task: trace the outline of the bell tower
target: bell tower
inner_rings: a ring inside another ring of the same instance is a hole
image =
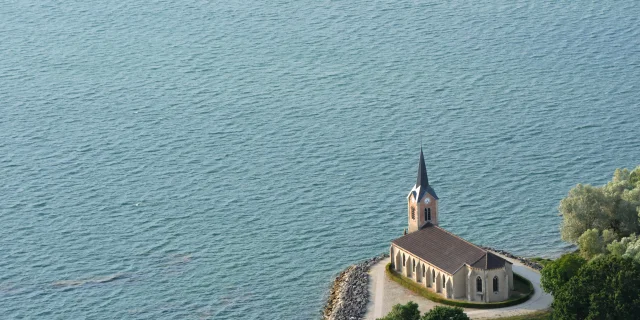
[[[417,182],[408,195],[408,232],[410,233],[419,230],[428,222],[438,226],[438,198],[434,190],[429,184],[428,177],[423,152],[421,146],[418,171]]]

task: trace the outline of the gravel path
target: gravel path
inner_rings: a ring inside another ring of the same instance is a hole
[[[385,274],[385,265],[390,262],[389,257],[373,265],[370,270],[369,292],[370,298],[364,318],[368,320],[374,320],[387,314],[395,304],[400,303],[404,304],[410,301],[416,302],[419,306],[421,314],[439,304],[422,297],[406,289],[395,282],[387,278]],[[540,275],[538,271],[526,266],[517,260],[502,256],[513,263],[513,271],[521,275],[531,281],[535,288],[534,296],[525,303],[510,307],[495,309],[464,309],[471,319],[476,319],[497,318],[525,314],[550,308],[552,300],[552,296],[543,292],[540,286]]]

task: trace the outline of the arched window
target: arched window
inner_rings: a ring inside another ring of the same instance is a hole
[[[402,262],[403,266],[407,265],[406,264],[406,262],[404,252],[402,255],[403,264]]]
[[[425,217],[427,221],[430,221],[431,219],[431,208],[425,208]]]
[[[411,209],[411,219],[414,220],[415,220],[415,207],[412,206]]]
[[[423,277],[426,277],[426,266],[422,265],[423,275]]]
[[[481,277],[478,276],[476,280],[476,286],[477,292],[481,292],[483,291],[482,288],[482,281]]]
[[[498,277],[496,276],[494,276],[493,281],[493,290],[494,292],[498,292],[499,290],[498,281]]]
[[[436,280],[435,277],[435,271],[436,270],[432,269],[432,281],[436,282],[434,281]]]
[[[412,264],[413,270],[415,273],[416,269],[415,259],[412,259]]]
[[[444,273],[442,276],[442,288],[445,288],[445,283],[446,281]]]

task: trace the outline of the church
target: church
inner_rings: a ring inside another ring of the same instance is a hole
[[[407,197],[408,207],[408,233],[405,229],[405,235],[392,241],[390,248],[392,268],[399,273],[446,298],[481,302],[495,302],[508,300],[513,287],[512,263],[457,236],[438,226],[438,196],[429,182],[423,153],[421,147],[418,170],[417,181]]]

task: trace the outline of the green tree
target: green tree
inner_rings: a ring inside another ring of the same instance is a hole
[[[625,237],[619,240],[616,240],[610,243],[607,247],[607,249],[611,254],[619,256],[623,256],[625,255],[633,258],[640,262],[640,257],[636,257],[634,253],[636,248],[640,247],[640,238],[635,234],[633,234],[628,237]],[[626,251],[629,249],[629,252]]]
[[[577,243],[579,237],[587,231],[594,228],[601,232],[609,229],[613,238],[621,238],[640,231],[639,215],[640,211],[640,165],[632,171],[625,169],[617,169],[614,173],[612,180],[605,185],[600,187],[579,184],[570,190],[566,198],[561,200],[559,208],[560,213],[563,218],[561,229],[561,235],[563,240],[573,243]]]
[[[636,262],[640,262],[640,239],[637,239],[636,242],[630,242],[625,253],[622,257],[626,257],[634,259]]]
[[[633,185],[637,186],[640,185],[640,166],[639,166],[630,173],[629,182]]]
[[[602,239],[599,234],[598,230],[594,228],[585,231],[578,239],[578,245],[581,256],[586,259],[591,259],[597,255],[605,253],[605,248],[604,243]]]
[[[602,239],[605,246],[611,243],[617,239],[617,236],[615,232],[609,229],[605,229],[602,233]]]
[[[391,312],[384,317],[377,320],[420,320],[420,313],[417,304],[410,300],[406,305],[399,304],[393,305]]]
[[[579,237],[586,231],[593,228],[602,229],[606,229],[606,216],[603,208],[612,207],[612,204],[601,189],[590,185],[585,185],[579,184],[569,191],[569,195],[565,198],[561,200],[559,210],[563,218],[561,230],[562,239],[572,243],[576,243]]]
[[[549,263],[541,270],[541,283],[544,291],[552,294],[555,292],[574,276],[576,275],[578,271],[587,261],[575,253],[570,254],[565,254],[556,260]]]
[[[610,244],[607,247],[608,252],[611,254],[618,256],[622,256],[626,251],[626,250],[628,243],[629,237],[624,237],[626,238],[623,238],[619,241],[614,241]]]
[[[632,233],[637,232],[639,227],[638,214],[640,213],[638,206],[640,206],[640,185],[636,184],[631,181],[631,173],[626,169],[616,169],[612,180],[602,187],[604,193],[611,201],[611,207],[605,208],[605,212],[609,226],[607,226],[621,236],[627,236]],[[640,172],[640,165],[632,173]]]
[[[612,230],[606,229],[600,234],[599,230],[594,228],[587,230],[579,237],[577,241],[580,253],[585,259],[591,259],[596,256],[600,254],[604,254],[608,253],[607,246],[616,240],[616,234]]]
[[[640,265],[631,259],[612,255],[597,257],[580,268],[575,276],[570,278],[566,284],[559,287],[554,293],[553,311],[554,319],[566,320],[597,319],[610,320],[619,319],[635,319],[640,313]]]
[[[437,306],[425,313],[421,320],[469,320],[469,317],[464,313],[462,308],[457,307]]]

